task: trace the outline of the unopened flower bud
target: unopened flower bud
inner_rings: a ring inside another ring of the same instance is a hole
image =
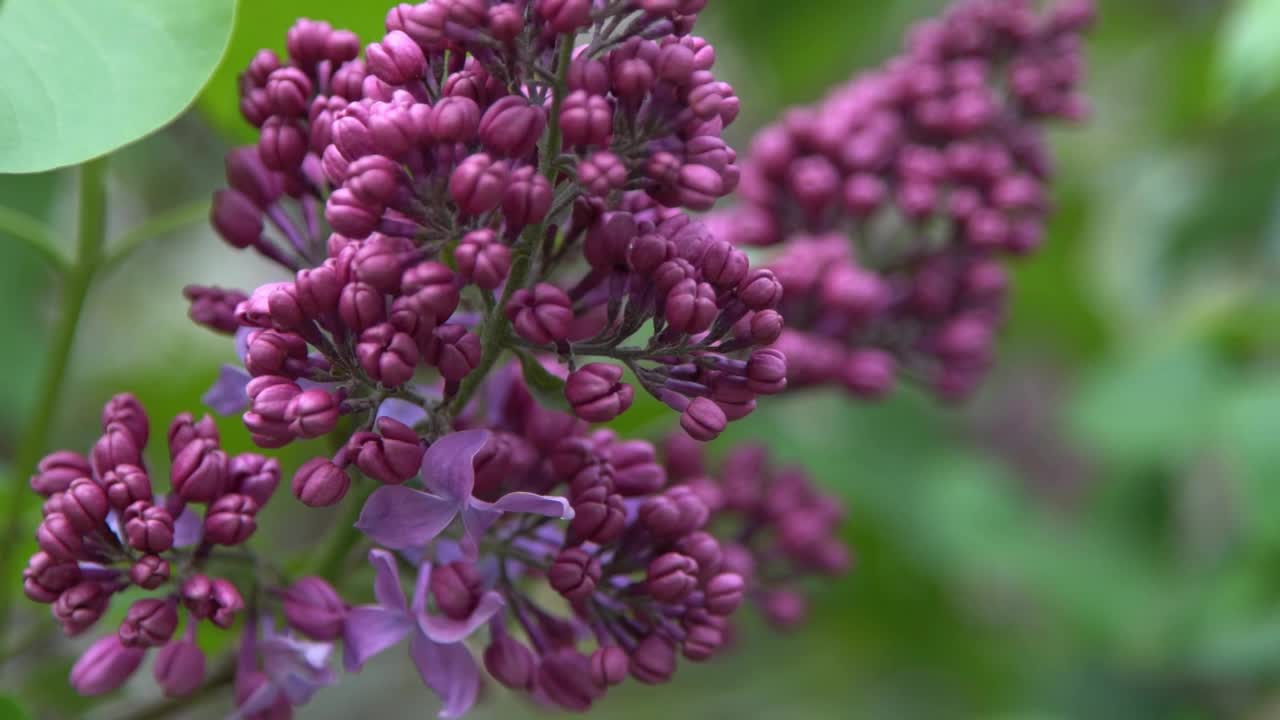
[[[99,485],[87,478],[80,478],[72,482],[63,494],[59,510],[79,533],[87,533],[103,525],[111,506],[106,494]]]
[[[536,345],[545,345],[565,339],[568,335],[573,316],[570,298],[562,289],[548,283],[539,283],[532,288],[516,290],[505,308],[506,316],[512,321],[515,331],[523,338]]]
[[[623,372],[620,367],[605,363],[591,363],[570,374],[566,382],[565,395],[578,417],[589,422],[606,422],[625,412],[630,406],[634,398],[634,390],[630,385],[620,382]]]
[[[500,286],[510,271],[512,257],[510,248],[498,241],[493,231],[485,229],[471,232],[465,235],[453,255],[461,276],[484,290],[493,290]]]
[[[536,660],[527,646],[504,632],[494,637],[493,641],[484,649],[483,660],[485,668],[492,677],[506,687],[516,690],[528,690],[533,683]]]
[[[70,636],[77,635],[92,626],[101,616],[106,608],[110,594],[100,582],[84,580],[62,592],[53,605],[53,616],[61,622],[65,633]]]
[[[145,598],[135,602],[128,610],[124,621],[118,630],[122,644],[129,647],[156,647],[167,643],[175,631],[178,621],[178,617],[174,602],[156,598]]]
[[[73,560],[58,560],[43,550],[32,555],[27,566],[23,571],[23,589],[28,598],[34,601],[47,604],[56,601],[60,594],[80,581],[82,574],[78,564]]]
[[[124,533],[130,546],[145,553],[156,554],[162,553],[172,548],[174,536],[174,522],[171,514],[164,508],[153,505],[146,501],[137,501],[125,509],[123,516],[124,522]]]
[[[204,538],[208,542],[229,546],[237,545],[244,542],[253,534],[257,526],[255,517],[259,508],[255,501],[248,496],[232,493],[223,496],[209,506],[204,523]]]
[[[296,582],[285,591],[282,598],[282,607],[288,625],[309,637],[321,642],[332,641],[341,636],[348,607],[329,583],[318,577],[304,577]]]
[[[175,640],[164,646],[157,655],[153,670],[154,678],[167,697],[182,697],[190,694],[202,685],[204,680],[206,659],[204,654],[194,642],[189,640]]]
[[[320,457],[310,460],[301,466],[292,479],[291,488],[296,498],[304,504],[313,507],[323,507],[332,505],[340,501],[346,494],[350,486],[350,478],[344,471],[327,458]]]
[[[73,561],[77,559],[83,545],[81,535],[68,518],[60,513],[53,513],[44,518],[38,527],[36,535],[40,548],[52,558],[59,561]]]
[[[642,640],[631,655],[630,669],[632,676],[642,683],[653,685],[668,682],[675,672],[676,660],[675,648],[671,641],[661,635],[651,634]]]
[[[619,684],[625,680],[629,670],[630,658],[624,649],[615,645],[599,647],[592,655],[590,659],[591,677],[596,686],[603,689]]]
[[[429,581],[429,589],[438,609],[446,616],[458,620],[467,618],[473,611],[478,603],[483,587],[483,580],[473,564],[463,561],[458,561],[440,565],[432,569]]]
[[[144,589],[153,590],[167,582],[170,576],[170,565],[166,560],[156,554],[148,554],[140,557],[130,569],[129,574],[131,581]]]
[[[669,603],[677,603],[687,598],[697,586],[698,563],[690,557],[674,552],[670,552],[659,556],[649,563],[646,576],[646,588],[651,596],[660,602]]]
[[[571,601],[583,600],[592,595],[603,571],[599,562],[580,548],[573,547],[561,550],[548,571],[548,580],[552,588]]]
[[[546,114],[544,110],[529,103],[527,99],[519,95],[510,95],[500,99],[489,107],[482,117],[479,128],[480,139],[486,148],[499,156],[517,158],[525,157],[532,152],[546,127]]]
[[[105,636],[94,642],[80,657],[72,668],[70,674],[70,684],[79,694],[88,696],[104,694],[122,686],[141,664],[145,656],[145,649],[124,646],[115,633]]]
[[[174,492],[188,502],[211,502],[224,492],[227,479],[227,467],[228,459],[225,453],[218,448],[215,441],[206,439],[196,439],[187,444],[172,462],[171,477]]]
[[[479,365],[482,351],[479,337],[463,326],[455,324],[445,324],[435,329],[424,357],[426,363],[435,367],[447,381],[459,381]]]
[[[30,479],[30,486],[36,492],[46,497],[66,490],[74,479],[85,477],[92,477],[92,470],[88,461],[81,455],[71,451],[61,450],[50,454],[41,459],[36,472]]]
[[[361,366],[372,379],[388,387],[395,387],[403,384],[411,379],[420,357],[418,349],[412,337],[402,332],[397,332],[391,325],[383,323],[364,330],[355,350]]]

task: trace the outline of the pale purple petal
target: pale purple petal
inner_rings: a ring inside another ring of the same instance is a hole
[[[252,693],[245,700],[227,720],[243,720],[252,717],[269,709],[276,703],[280,690],[270,682],[265,682]]]
[[[435,544],[435,562],[442,564],[446,564],[464,559],[461,549],[458,542],[447,538],[437,540]]]
[[[355,527],[361,530],[380,545],[395,549],[401,549],[425,546],[448,526],[458,511],[458,503],[404,486],[385,486],[375,490],[365,503]]]
[[[513,492],[502,496],[492,504],[492,508],[505,512],[512,512],[533,514],[565,520],[571,520],[574,516],[574,511],[566,498],[555,496],[541,495],[525,492]]]
[[[344,623],[344,667],[349,672],[358,670],[368,659],[399,642],[413,630],[412,621],[407,615],[388,610],[380,606],[358,606],[350,611]]]
[[[460,643],[495,616],[506,605],[501,595],[494,591],[487,591],[480,599],[475,609],[467,618],[457,620],[450,618],[419,613],[416,615],[420,631],[434,642],[443,644]]]
[[[217,412],[224,415],[231,415],[244,411],[248,405],[247,386],[251,377],[242,367],[231,365],[223,365],[220,369],[218,378],[202,398],[203,403]]]
[[[425,487],[434,494],[452,500],[458,506],[471,499],[475,476],[473,462],[475,457],[488,441],[491,434],[486,430],[467,430],[447,435],[433,443],[424,454],[421,477]]]
[[[203,533],[203,520],[188,504],[174,521],[174,532],[173,547],[182,548],[193,546],[201,540]]]
[[[463,509],[462,515],[464,534],[460,542],[460,549],[465,559],[473,562],[478,558],[479,550],[479,542],[489,527],[502,515],[501,511],[494,509],[488,504],[481,501],[474,500]]]
[[[249,336],[260,330],[256,328],[242,326],[236,332],[234,338],[234,342],[236,358],[243,362],[248,352]]]
[[[394,556],[385,550],[379,549],[374,549],[369,552],[368,559],[375,570],[374,593],[378,603],[389,611],[396,612],[403,615],[408,613],[408,609],[400,583],[398,567]]]
[[[474,659],[464,644],[438,644],[421,634],[415,633],[410,643],[410,654],[424,683],[441,698],[442,708],[438,715],[442,718],[457,718],[465,714],[475,702],[479,686],[479,671]]]
[[[398,421],[407,426],[412,427],[427,417],[426,410],[416,403],[397,398],[387,398],[380,404],[377,414],[377,418],[388,417]]]
[[[263,667],[271,682],[282,691],[291,705],[296,706],[306,704],[319,689],[336,683],[336,676],[327,663],[333,648],[332,644],[300,640],[288,635],[268,633],[267,637],[260,643],[259,650],[263,658]]]

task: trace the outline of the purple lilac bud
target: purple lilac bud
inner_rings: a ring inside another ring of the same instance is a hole
[[[646,576],[646,588],[651,596],[660,602],[669,603],[678,603],[685,599],[697,586],[698,563],[690,557],[674,552],[670,552],[659,556],[649,563]]]
[[[156,598],[145,598],[135,602],[129,609],[123,622],[119,629],[119,634],[122,644],[128,647],[158,647],[168,642],[177,627],[178,617],[174,602]]]
[[[79,533],[88,533],[103,525],[110,508],[107,496],[100,486],[87,478],[81,478],[74,480],[62,495],[59,510]]]
[[[313,507],[323,507],[335,504],[345,496],[350,486],[350,479],[344,470],[326,458],[314,458],[301,466],[292,479],[291,488],[295,497],[304,504]]]
[[[61,450],[46,456],[39,463],[36,474],[31,477],[30,484],[32,490],[46,497],[56,492],[64,492],[75,479],[92,476],[92,470],[87,460],[77,453]]]
[[[570,374],[566,382],[565,395],[578,417],[589,422],[606,422],[618,416],[629,408],[634,398],[634,391],[630,385],[620,382],[623,372],[620,367],[605,363],[591,363]]]
[[[728,421],[724,411],[714,402],[706,398],[699,397],[693,400],[682,413],[680,420],[681,427],[694,439],[707,442],[716,438],[725,428]]]
[[[181,598],[184,605],[196,619],[208,619],[217,626],[225,629],[232,625],[236,614],[245,607],[243,599],[234,585],[225,579],[217,578],[211,579],[207,576],[198,574],[191,577],[181,587]]]
[[[503,631],[501,634],[496,633],[492,641],[483,651],[483,660],[486,671],[496,680],[506,687],[516,690],[529,690],[533,685],[536,660],[528,647]]]
[[[204,538],[208,542],[229,546],[241,544],[251,536],[257,527],[255,516],[259,508],[256,502],[247,496],[233,493],[221,497],[208,508],[204,524]]]
[[[206,659],[196,643],[190,640],[175,640],[164,646],[157,655],[153,670],[154,678],[167,697],[181,697],[191,694],[204,683]]]
[[[629,670],[630,658],[624,649],[615,645],[599,647],[592,655],[590,659],[591,677],[595,685],[602,689],[619,684],[625,680]]]
[[[124,520],[124,533],[130,546],[145,553],[156,554],[162,553],[172,548],[174,535],[174,524],[172,516],[165,508],[153,505],[146,501],[137,501],[126,508],[122,516]]]
[[[675,647],[667,638],[653,633],[642,640],[631,655],[630,669],[633,677],[642,683],[653,685],[668,682],[674,673],[676,662]]]
[[[274,493],[280,479],[280,468],[277,460],[252,453],[244,453],[231,459],[228,468],[228,492],[237,493],[251,498],[260,508],[266,505]]]
[[[467,215],[478,216],[498,207],[506,190],[508,175],[507,165],[501,161],[497,161],[485,154],[476,154],[468,157],[455,169],[450,178],[449,192],[461,212]]]
[[[438,609],[446,616],[458,620],[468,618],[476,608],[483,590],[483,580],[473,564],[462,560],[441,565],[433,569],[429,582],[429,589]]]
[[[78,564],[72,560],[58,560],[42,550],[32,555],[23,573],[23,586],[25,594],[33,601],[47,604],[56,601],[60,594],[74,585],[81,579],[81,571]]]
[[[479,137],[486,148],[500,157],[521,158],[527,156],[532,152],[546,127],[546,114],[543,109],[532,105],[523,96],[511,95],[494,102],[485,112],[479,125]]]
[[[479,365],[481,357],[481,346],[479,337],[462,326],[454,324],[446,324],[435,329],[429,346],[424,356],[424,361],[435,367],[447,381],[459,381]]]
[[[112,469],[100,474],[100,481],[112,507],[117,510],[123,510],[137,501],[150,501],[152,497],[152,489],[149,478],[142,468],[132,465],[119,465]]]
[[[582,540],[605,544],[615,541],[622,534],[626,527],[626,508],[621,495],[610,493],[606,485],[597,485],[575,493],[572,498],[572,506],[575,514],[570,526],[574,536]]]
[[[544,345],[563,340],[568,336],[573,316],[571,300],[564,291],[548,283],[539,283],[531,289],[520,289],[514,293],[505,308],[506,315],[512,322],[516,333],[533,344]]]
[[[228,459],[225,453],[218,448],[216,441],[205,439],[194,439],[183,448],[174,459],[171,474],[172,485],[175,493],[188,502],[211,502],[223,493],[226,485]]]
[[[193,439],[207,439],[219,443],[219,434],[215,423],[206,413],[199,422],[195,421],[194,416],[190,413],[181,413],[172,420],[167,433],[167,443],[169,450],[169,455],[171,462]]]
[[[290,423],[290,429],[294,435],[303,438],[315,438],[325,436],[336,426],[339,416],[338,400],[332,394],[324,390],[313,389],[304,391],[291,399],[285,411],[285,417]]]
[[[85,580],[73,586],[61,593],[53,605],[53,615],[62,624],[65,635],[73,636],[85,631],[97,621],[106,609],[110,594],[100,582]]]
[[[500,286],[507,276],[510,270],[512,259],[510,247],[498,242],[495,232],[485,229],[471,232],[465,235],[453,254],[460,276],[484,290],[493,290]]]
[[[709,580],[706,587],[704,604],[707,610],[718,616],[727,616],[732,614],[742,602],[744,595],[745,583],[742,577],[735,573],[729,572],[717,575]]]
[[[412,337],[402,332],[397,332],[390,324],[380,324],[367,329],[361,334],[356,353],[361,366],[373,380],[389,387],[396,387],[410,380],[420,357],[418,349]]]
[[[614,191],[623,189],[628,178],[628,168],[619,157],[611,152],[601,151],[593,154],[579,161],[577,169],[578,181],[588,194],[604,198]]]
[[[140,557],[130,569],[129,574],[131,581],[135,584],[145,589],[152,590],[156,589],[168,581],[170,576],[170,567],[168,561],[157,555],[149,554]]]
[[[593,594],[602,574],[600,562],[579,548],[566,548],[559,553],[548,571],[548,579],[553,589],[571,601],[583,600]]]
[[[565,144],[571,147],[590,147],[605,148],[609,147],[613,130],[613,111],[607,99],[600,95],[592,95],[583,90],[577,90],[566,96],[561,105],[560,122]]]
[[[103,408],[101,419],[101,426],[104,431],[113,423],[119,423],[127,429],[139,449],[146,446],[149,436],[149,421],[145,411],[134,395],[127,393],[122,393],[111,398]]]
[[[536,680],[536,685],[552,703],[566,710],[577,712],[583,712],[589,709],[593,702],[601,696],[603,692],[592,680],[589,658],[570,648],[562,648],[543,656],[539,665]]]
[[[404,32],[397,30],[388,33],[381,43],[370,44],[366,49],[366,60],[369,71],[389,85],[402,85],[421,77],[426,66],[426,60],[420,47]]]
[[[289,587],[282,596],[282,608],[289,626],[318,641],[333,641],[341,636],[348,608],[344,601],[326,581],[318,577],[304,577]]]
[[[112,423],[105,429],[104,433],[94,446],[92,453],[92,461],[94,469],[100,474],[119,465],[127,465],[142,466],[142,461],[140,449],[129,430],[125,425],[118,423]]]
[[[450,96],[442,99],[436,104],[431,115],[430,128],[433,136],[440,142],[467,142],[473,139],[478,131],[480,120],[480,108],[472,98],[460,96]]]
[[[68,518],[60,513],[54,513],[47,516],[38,527],[36,535],[40,548],[52,558],[61,561],[73,561],[77,559],[83,544],[80,533],[76,529]]]
[[[90,696],[104,694],[116,689],[125,683],[141,664],[145,656],[145,650],[141,648],[126,647],[114,633],[100,638],[82,654],[70,671],[70,685],[81,695]]]
[[[509,230],[513,232],[528,225],[542,222],[546,217],[551,207],[553,199],[553,190],[549,181],[532,166],[525,166],[512,172],[502,200],[502,211]]]

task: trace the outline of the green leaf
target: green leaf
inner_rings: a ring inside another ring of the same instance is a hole
[[[15,698],[7,695],[0,695],[0,720],[28,720],[30,716],[17,701]]]
[[[1222,102],[1229,108],[1237,107],[1273,90],[1280,81],[1280,44],[1274,40],[1280,29],[1280,4],[1272,0],[1245,0],[1235,5],[1222,27],[1216,66]]]
[[[226,54],[197,103],[198,110],[223,134],[237,141],[253,142],[258,132],[240,116],[237,79],[259,49],[268,48],[283,53],[287,29],[300,17],[328,21],[335,27],[349,29],[357,33],[365,44],[380,39],[385,31],[383,25],[385,9],[394,3],[369,4],[347,0],[258,0],[242,3],[238,10],[234,32]]]
[[[0,173],[28,173],[77,164],[108,153],[165,126],[191,104],[212,73],[227,46],[235,13],[235,0],[6,0],[0,7],[0,98]]]
[[[528,387],[539,403],[546,407],[569,412],[571,409],[564,395],[565,381],[550,373],[537,359],[533,354],[524,350],[519,349],[515,350],[521,364],[523,377]]]

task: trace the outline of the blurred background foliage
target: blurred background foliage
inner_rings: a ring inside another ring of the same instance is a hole
[[[1280,3],[1276,0],[1101,0],[1101,22],[1090,43],[1095,114],[1089,125],[1053,134],[1060,161],[1052,235],[1044,251],[1018,266],[1013,309],[998,368],[972,403],[944,408],[908,389],[879,405],[854,405],[842,397],[808,394],[771,401],[717,444],[764,441],[782,461],[803,463],[850,506],[846,532],[859,560],[848,579],[816,587],[811,621],[785,637],[749,620],[738,652],[705,667],[687,667],[669,689],[623,688],[594,711],[598,717],[801,718],[1266,718],[1280,716],[1280,378],[1280,60]],[[98,408],[114,391],[133,390],[160,419],[194,408],[232,347],[186,322],[180,287],[191,282],[247,287],[269,278],[263,265],[225,248],[202,226],[155,243],[112,271],[90,297],[55,435],[59,446],[85,448],[95,434]],[[699,31],[717,42],[720,70],[744,99],[736,145],[787,104],[815,100],[830,85],[894,52],[908,23],[939,10],[942,1],[717,0]],[[235,110],[235,75],[259,46],[282,47],[284,29],[296,15],[324,18],[373,38],[383,16],[376,4],[328,0],[243,1],[229,56],[194,110],[167,130],[112,157],[113,228],[209,193],[220,183],[222,152],[248,136]],[[30,405],[50,326],[52,278],[20,245],[0,242],[0,404],[0,464],[7,464]],[[83,642],[38,635],[4,638],[1,649],[34,637],[35,642],[0,666],[0,685],[35,718],[105,717],[156,692],[145,677],[103,706],[88,709],[65,685],[66,671]],[[302,711],[309,718],[422,716],[432,705],[407,663],[391,652]],[[69,229],[74,178],[59,172],[0,180],[0,202]],[[298,507],[287,495],[268,507],[258,546],[304,547],[326,529],[327,515]],[[657,436],[671,417],[642,406],[620,420],[625,431]],[[494,692],[476,716],[510,718],[546,714]],[[249,447],[238,420],[219,422],[231,450]],[[226,706],[214,703],[179,716],[219,717]],[[29,626],[40,628],[44,610],[22,602]],[[18,716],[17,705],[0,697],[0,717]],[[307,450],[290,449],[285,463],[296,463]],[[2,551],[28,555],[31,543]]]

